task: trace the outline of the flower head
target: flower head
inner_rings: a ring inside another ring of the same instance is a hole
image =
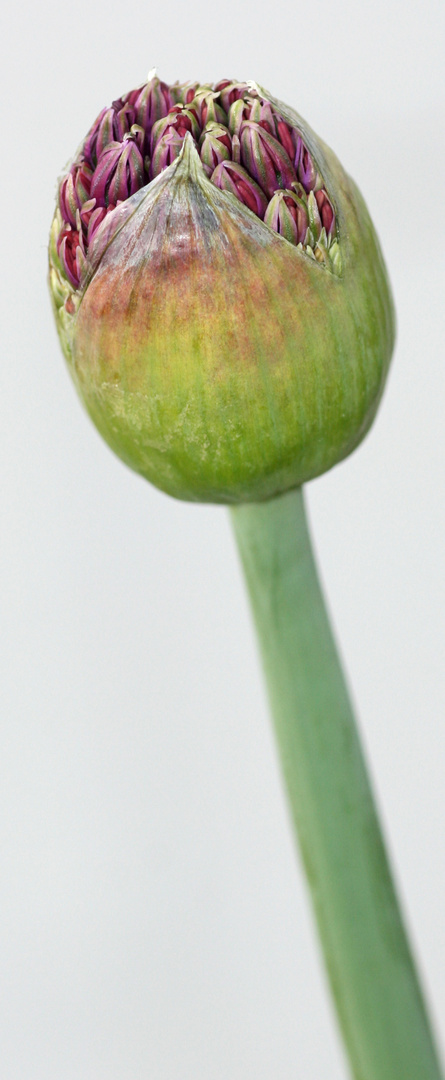
[[[367,431],[377,407],[390,356],[394,330],[391,300],[380,250],[363,200],[335,157],[295,113],[255,84],[224,80],[213,85],[193,83],[167,85],[151,73],[146,84],[121,96],[99,114],[60,184],[50,240],[50,286],[61,341],[82,398],[102,434],[127,463],[167,491],[184,498],[230,502],[267,497],[318,474],[349,453]]]

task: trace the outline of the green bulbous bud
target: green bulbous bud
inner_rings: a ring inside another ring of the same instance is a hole
[[[287,154],[286,193],[275,201],[264,222],[249,206],[249,187],[245,182],[247,203],[214,185],[203,167],[193,132],[186,132],[179,156],[152,180],[106,214],[78,256],[72,225],[63,226],[58,208],[52,232],[50,269],[53,303],[63,348],[77,389],[93,421],[114,451],[130,466],[170,495],[191,500],[230,503],[265,499],[300,484],[332,467],[354,449],[369,429],[381,398],[394,340],[394,314],[381,251],[362,197],[336,158],[297,115],[254,84],[219,84],[228,110],[233,94],[244,94],[248,104],[257,96],[264,116],[272,109],[280,154],[265,128],[266,138],[252,149],[252,154],[276,155],[255,163],[255,183],[266,175],[264,207],[270,196],[269,166]],[[200,92],[193,83],[191,91],[181,92],[186,104]],[[77,225],[80,246],[83,217],[79,209]],[[301,232],[306,213],[308,227],[303,241]]]

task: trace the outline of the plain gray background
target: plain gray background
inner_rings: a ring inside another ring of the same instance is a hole
[[[1,290],[2,594],[0,809],[1,1080],[340,1080],[348,1075],[325,987],[303,878],[292,840],[242,579],[225,509],[175,503],[130,473],[101,442],[76,398],[59,350],[46,289],[46,246],[57,176],[102,106],[141,81],[154,64],[165,79],[255,78],[298,109],[335,151],[362,188],[382,240],[395,293],[399,330],[394,364],[378,420],[362,449],[307,490],[317,553],[360,720],[404,904],[441,1041],[445,1042],[444,698],[445,586],[442,555],[445,529],[444,204],[443,0],[287,3],[151,3],[76,2],[10,5],[2,35],[2,286]]]

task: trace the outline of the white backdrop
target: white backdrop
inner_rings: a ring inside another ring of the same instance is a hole
[[[0,1032],[2,1080],[290,1080],[345,1080],[347,1072],[325,986],[301,868],[294,852],[243,584],[225,509],[177,504],[125,469],[100,440],[80,406],[60,355],[46,290],[46,246],[56,178],[103,104],[140,82],[154,64],[165,79],[255,78],[298,109],[333,148],[362,188],[382,240],[397,300],[399,335],[392,373],[376,425],[364,445],[352,458],[310,486],[307,493],[322,572],[356,702],[405,907],[441,1041],[445,1044],[445,869],[444,700],[445,582],[443,568],[445,521],[444,213],[443,198],[445,108],[442,79],[445,21],[442,0],[397,0],[252,3],[117,3],[27,1],[10,7],[2,37],[2,286],[1,290],[2,592],[0,811]]]

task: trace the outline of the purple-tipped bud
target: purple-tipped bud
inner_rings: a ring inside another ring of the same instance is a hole
[[[267,200],[264,193],[241,165],[232,162],[223,162],[217,166],[210,179],[214,185],[222,190],[232,193],[238,200],[249,208],[258,217],[263,218],[267,205]]]
[[[300,181],[296,180],[291,186],[293,193],[297,195],[306,205],[308,196],[308,195]]]
[[[183,139],[188,131],[196,141],[199,137],[200,133],[199,119],[196,111],[192,108],[181,104],[178,104],[173,106],[168,115],[154,124],[151,134],[151,151],[153,155],[157,143],[169,130],[173,131]]]
[[[96,201],[94,197],[85,202],[78,212],[83,235],[87,235],[89,223],[93,214],[96,209]],[[76,227],[78,221],[76,213]]]
[[[179,155],[183,147],[184,138],[173,128],[168,128],[155,145],[149,171],[150,179],[153,179],[172,163]]]
[[[173,96],[167,84],[161,81],[154,75],[143,87],[136,100],[135,104],[136,122],[146,131],[152,128],[153,124],[162,118],[168,115],[174,103]]]
[[[57,244],[57,252],[61,263],[68,279],[75,289],[79,287],[82,265],[85,255],[83,240],[82,234],[79,231],[69,228],[62,230],[59,236]]]
[[[141,86],[127,93],[120,99],[118,99],[122,106],[127,104],[134,110],[137,101],[143,88]],[[113,106],[116,107],[118,104],[118,102],[113,102]]]
[[[250,118],[250,106],[244,99],[240,98],[233,102],[228,111],[228,126],[229,130],[232,135],[236,134],[238,136],[243,122]]]
[[[299,164],[297,169],[298,177],[307,193],[322,187],[322,180],[317,171],[311,155],[305,146],[303,145]]]
[[[269,102],[265,100],[253,97],[248,97],[234,101],[230,108],[228,118],[228,124],[230,132],[239,136],[242,125],[244,121],[251,121],[257,123],[272,136],[277,137],[277,128],[276,123],[277,117]]]
[[[238,135],[234,134],[232,137],[232,159],[235,163],[240,164],[241,162],[241,152],[240,141]]]
[[[296,172],[298,171],[303,150],[303,142],[300,134],[296,129],[289,126],[279,117],[277,117],[276,125],[277,127],[277,138],[286,151],[293,165]]]
[[[325,229],[328,236],[332,235],[335,229],[335,214],[331,203],[324,188],[314,192],[321,220],[322,225]]]
[[[87,410],[110,445],[132,467],[172,495],[193,500],[236,503],[258,502],[296,487],[341,460],[367,431],[380,396],[393,338],[392,310],[380,250],[362,199],[337,160],[297,114],[257,85],[226,80],[211,86],[196,83],[166,87],[151,73],[146,82],[102,111],[61,181],[50,234],[49,283],[62,347]]]
[[[83,160],[81,163],[73,165],[68,175],[63,181],[60,188],[59,199],[59,204],[63,220],[75,228],[76,225],[76,218],[77,212],[90,198],[91,179],[93,174],[91,169]]]
[[[307,203],[309,223],[309,234],[307,242],[311,247],[315,243],[313,242],[319,239],[322,229],[322,223],[317,202],[313,191],[311,191],[308,196]]]
[[[200,121],[202,128],[212,122],[227,126],[227,114],[218,99],[220,94],[212,92],[203,96],[199,96],[194,100],[199,102],[200,106]]]
[[[243,97],[248,92],[249,88],[247,83],[239,83],[235,81],[227,80],[222,80],[215,85],[214,90],[219,93],[222,106],[227,114],[233,102]]]
[[[95,200],[91,200],[91,203],[87,204],[80,213],[83,230],[86,234],[88,248],[91,244],[94,236],[102,222],[105,218],[108,212],[115,208],[112,203],[107,207],[95,207]],[[92,208],[90,209],[91,204],[93,204]]]
[[[197,91],[203,89],[199,83],[200,82],[190,82],[180,83],[176,82],[169,88],[174,102],[186,105],[190,105],[194,100]],[[212,87],[209,83],[205,88],[209,93],[212,89]]]
[[[296,179],[296,173],[287,153],[279,142],[258,124],[248,120],[242,124],[240,133],[241,155],[241,160],[244,166],[255,179],[270,199],[276,190],[289,188]]]
[[[257,98],[253,98],[249,102],[248,110],[250,115],[246,118],[260,125],[265,130],[269,132],[273,137],[277,137],[276,116],[269,102],[265,100]]]
[[[291,190],[276,192],[269,203],[264,216],[265,223],[291,243],[297,245],[305,241],[308,225],[308,215],[304,203]]]
[[[91,197],[96,199],[96,206],[108,207],[111,203],[115,205],[119,200],[125,200],[145,183],[144,165],[142,155],[136,140],[137,136],[126,135],[121,143],[112,142],[104,151],[93,175],[91,186]]]
[[[200,140],[200,158],[209,177],[214,171],[218,164],[231,159],[231,155],[232,141],[227,127],[221,124],[209,122],[202,133]]]
[[[122,103],[122,99],[118,99],[111,108],[103,110],[86,139],[84,150],[85,159],[94,170],[105,148],[112,142],[121,142],[130,129],[135,119],[135,113],[129,103]]]

